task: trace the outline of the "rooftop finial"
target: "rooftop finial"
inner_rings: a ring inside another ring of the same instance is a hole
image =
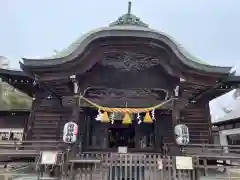
[[[114,22],[110,24],[110,26],[123,25],[132,25],[137,26],[148,27],[148,25],[141,21],[140,18],[136,17],[135,15],[131,14],[131,8],[132,2],[133,1],[129,0],[128,5],[128,12],[120,17]]]
[[[128,14],[131,14],[131,10],[132,2],[130,0],[128,3]]]

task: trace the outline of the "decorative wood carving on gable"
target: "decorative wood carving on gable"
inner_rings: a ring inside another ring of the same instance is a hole
[[[115,107],[117,106],[122,107],[128,106],[129,107],[137,107],[135,106],[141,107],[145,107],[151,105],[155,105],[169,98],[169,93],[166,91],[162,89],[123,89],[103,88],[91,88],[93,89],[89,89],[86,93],[85,96],[93,101],[102,104],[100,105],[110,106],[108,105]]]
[[[162,64],[163,64],[163,61],[162,60],[167,58],[167,56],[158,57],[150,54],[148,56],[147,54],[142,52],[126,51],[121,51],[114,49],[116,50],[111,50],[107,52],[104,53],[105,56],[99,63],[104,66],[111,67],[118,69],[122,71],[139,71],[155,66]]]
[[[172,91],[175,87],[175,85],[179,79],[166,75],[161,68],[155,67],[150,68],[141,70],[142,71],[122,71],[122,69],[119,69],[111,67],[105,67],[99,64],[97,64],[90,72],[86,74],[82,81],[80,81],[80,85],[82,90],[86,89],[88,87],[103,87],[121,89],[147,88],[159,88],[164,89],[168,91]]]
[[[84,96],[102,105],[109,106],[118,106],[123,107],[127,104],[130,107],[143,107],[155,105],[165,100],[171,96],[174,88],[179,81],[179,79],[168,74],[166,70],[161,65],[162,61],[161,58],[166,60],[167,56],[157,57],[140,52],[132,51],[119,51],[115,49],[104,53],[104,56],[95,64],[91,70],[85,73],[84,77],[80,77],[79,80],[80,88],[82,92],[86,91]]]

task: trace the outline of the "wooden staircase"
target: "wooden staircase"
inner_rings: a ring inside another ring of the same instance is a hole
[[[209,117],[209,111],[205,107],[198,105],[193,104],[185,110],[184,115],[185,118],[181,120],[181,124],[182,123],[188,126],[190,135],[190,139],[191,143],[195,144],[199,144],[203,143],[207,144],[212,142],[210,142],[211,123]]]
[[[72,113],[70,111],[63,108],[59,102],[58,99],[56,99],[50,98],[52,99],[47,99],[39,100],[41,101],[35,103],[35,107],[33,107],[33,109],[34,113],[32,113],[33,119],[31,123],[31,130],[30,128],[31,133],[28,133],[28,135],[27,139],[30,140],[54,140],[58,141],[62,139],[62,130],[64,125],[68,120],[70,116],[68,116]]]
[[[35,119],[33,123],[32,130],[32,140],[59,140],[60,138],[60,133],[59,129],[61,118],[61,114],[56,112],[49,112],[37,110],[35,113]]]

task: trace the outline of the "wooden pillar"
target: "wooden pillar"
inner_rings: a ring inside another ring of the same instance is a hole
[[[79,125],[79,121],[78,123],[79,119],[79,90],[78,83],[76,77],[76,75],[74,75],[70,77],[71,80],[73,84],[73,96],[74,102],[72,108],[72,114],[71,118],[72,122],[74,122]],[[76,143],[73,144],[73,154],[75,155],[79,149],[80,153],[82,150],[81,134],[81,132],[78,133],[78,138]]]
[[[86,115],[83,109],[81,108],[80,107],[80,102],[78,105],[78,128],[79,126],[78,142],[79,152],[82,153],[84,151],[87,144],[85,143],[87,143],[85,133],[86,135],[87,129],[87,124],[85,123],[88,123]],[[79,98],[78,101],[79,103]]]
[[[3,103],[3,82],[1,78],[0,79],[0,104],[2,107]]]
[[[172,117],[173,127],[179,123],[180,117],[180,109],[178,105],[177,104],[177,103],[179,99],[179,88],[181,87],[177,86],[176,87],[174,91],[174,98],[172,102]]]
[[[209,137],[208,142],[209,144],[213,144],[215,142],[213,142],[212,127],[211,116],[210,111],[209,102],[205,102],[204,106],[205,108],[206,114],[207,118],[206,116],[208,122],[209,130],[208,128],[209,132]]]
[[[58,112],[60,113],[60,120],[58,122],[58,132],[60,142],[62,139],[60,139],[62,136],[62,131],[61,127],[62,129],[61,125],[62,121],[64,121],[65,112],[63,113]],[[60,105],[61,105],[61,109],[64,110],[63,101],[62,97],[59,101]]]
[[[38,86],[36,82],[37,81],[33,81],[33,92],[32,103],[29,115],[27,122],[25,126],[23,140],[31,140],[32,136],[32,126],[34,122],[36,103],[37,105],[36,95]]]
[[[161,131],[161,127],[162,129],[161,125],[162,119],[161,120],[162,116],[161,118],[161,112],[160,110],[156,110],[155,113],[156,113],[155,117],[156,115],[156,121],[154,123],[154,128],[155,140],[154,144],[156,153],[157,152],[161,152],[162,148],[161,145],[162,147],[163,141],[162,143],[163,139],[163,135]]]
[[[178,106],[177,105],[177,99],[174,99],[172,103],[172,121],[173,129],[178,123],[179,125],[180,115],[180,110]]]
[[[24,133],[23,140],[30,140],[32,137],[32,127],[34,120],[35,112],[36,102],[35,98],[33,98],[32,103],[32,104],[29,115],[27,122],[24,129]]]
[[[173,129],[172,134],[172,136],[174,144],[174,147],[170,148],[171,150],[171,152],[170,153],[174,155],[179,155],[180,153],[180,148],[178,144],[176,142],[175,134],[174,130],[175,126],[179,123],[180,117],[180,109],[178,105],[177,106],[177,102],[179,97],[179,86],[176,86],[175,90],[174,91],[174,98],[172,102],[172,131]]]
[[[89,134],[90,130],[90,120],[91,120],[89,116],[86,114],[87,113],[82,111],[81,116],[82,117],[81,121],[81,125],[82,127],[80,131],[81,131],[80,134],[82,151],[86,151],[89,146],[90,136]]]
[[[136,149],[140,149],[141,148],[140,145],[140,134],[141,136],[140,131],[140,125],[136,124],[134,129],[135,131],[135,135],[134,139],[135,143],[135,147]]]

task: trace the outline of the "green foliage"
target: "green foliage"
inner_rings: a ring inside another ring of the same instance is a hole
[[[31,98],[19,91],[15,89],[9,85],[5,83],[0,82],[0,109],[3,110],[20,109],[30,109],[31,105]]]

